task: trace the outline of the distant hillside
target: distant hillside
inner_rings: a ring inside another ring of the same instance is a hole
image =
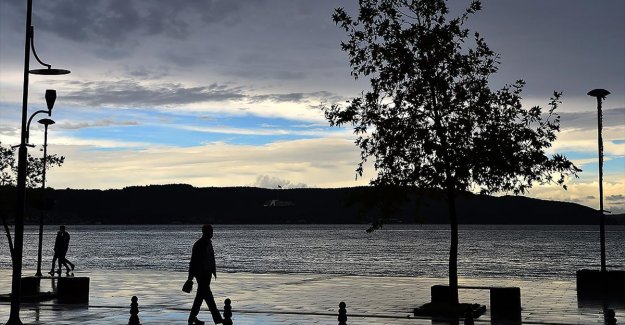
[[[420,196],[414,191],[410,192],[407,200],[398,200],[401,196],[367,187],[328,189],[266,189],[249,187],[197,188],[187,185],[164,185],[160,186],[131,187],[117,190],[55,190],[52,196],[55,203],[47,219],[47,223],[88,224],[156,224],[190,223],[259,224],[286,223],[367,223],[385,214],[392,223],[420,223],[433,224],[448,223],[447,210],[444,200],[434,191],[423,191]],[[578,204],[534,199],[516,196],[493,197],[464,194],[458,200],[459,222],[463,224],[598,224],[597,211]],[[623,215],[608,217],[609,223],[625,224]],[[39,219],[34,217],[26,221],[32,223]]]

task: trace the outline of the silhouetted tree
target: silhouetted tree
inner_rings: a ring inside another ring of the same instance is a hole
[[[0,185],[6,185],[15,183],[15,153],[13,149],[9,147],[3,147],[0,141]]]
[[[364,165],[371,157],[378,175],[370,184],[377,186],[401,186],[443,190],[447,199],[451,230],[449,269],[449,284],[453,293],[451,303],[458,304],[457,282],[458,229],[455,198],[459,192],[473,191],[485,194],[499,192],[523,193],[535,183],[555,183],[564,186],[565,178],[581,171],[562,155],[547,156],[546,151],[559,133],[559,117],[555,112],[562,94],[555,91],[544,116],[541,107],[523,108],[520,95],[524,84],[522,80],[496,91],[490,89],[487,78],[498,70],[498,55],[492,51],[478,33],[471,34],[463,25],[470,16],[481,9],[480,1],[473,1],[460,17],[450,18],[446,0],[360,0],[358,16],[352,17],[342,8],[335,9],[332,20],[348,33],[348,40],[341,43],[342,50],[347,53],[354,78],[366,77],[370,82],[371,89],[344,104],[324,107],[325,116],[332,126],[352,125],[357,136],[356,145],[361,149],[361,159],[356,172],[361,177]]]
[[[15,149],[10,147],[4,147],[0,141],[0,186],[16,186],[17,170],[17,162],[15,158]],[[41,186],[43,173],[43,157],[33,157],[29,152],[27,159],[27,175],[26,186],[29,188],[37,188]],[[46,162],[46,171],[53,167],[57,166],[59,167],[65,162],[65,157],[54,154],[48,154]]]
[[[15,158],[15,149],[10,147],[4,147],[0,141],[0,214],[8,241],[10,250],[12,255],[13,249],[12,242],[9,228],[7,222],[7,217],[15,214],[16,202],[17,167],[17,162]],[[36,188],[40,187],[43,181],[43,157],[34,157],[30,154],[27,155],[27,171],[26,186],[29,188]],[[55,166],[60,166],[64,163],[65,157],[54,154],[47,154],[46,171]],[[44,208],[47,204],[39,195],[35,199],[40,207]]]

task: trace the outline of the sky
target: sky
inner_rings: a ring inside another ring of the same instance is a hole
[[[57,101],[51,117],[57,122],[49,128],[49,152],[67,157],[64,165],[47,173],[47,185],[56,188],[110,189],[136,185],[186,183],[199,187],[219,186],[298,187],[332,188],[365,185],[375,176],[375,170],[367,168],[362,178],[355,178],[360,155],[351,129],[330,127],[319,106],[343,102],[369,88],[366,81],[352,79],[346,54],[340,51],[340,42],[348,37],[332,22],[331,13],[339,6],[354,14],[358,1],[303,0],[241,1],[222,0],[148,1],[108,0],[34,0],[35,49],[44,62],[73,72],[64,76],[31,76],[29,86],[29,114],[45,107],[44,90],[57,89]],[[603,103],[605,160],[604,171],[605,207],[615,213],[625,213],[625,1],[619,0],[485,0],[481,11],[469,19],[468,27],[482,35],[493,50],[500,54],[500,71],[491,78],[491,87],[498,88],[522,78],[527,84],[522,95],[526,107],[537,105],[546,108],[553,91],[562,91],[561,132],[549,152],[564,154],[584,170],[577,179],[568,180],[568,191],[552,185],[534,186],[526,196],[573,202],[598,208],[597,110],[595,98],[585,95],[591,89],[604,88],[612,92]],[[0,141],[4,146],[19,144],[24,52],[26,1],[4,0],[0,2]],[[34,122],[30,132],[31,154],[39,155],[43,139],[42,127]],[[454,13],[469,2],[463,0],[450,3]],[[39,68],[33,57],[30,68]]]

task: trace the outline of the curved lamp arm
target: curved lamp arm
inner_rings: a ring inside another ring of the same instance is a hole
[[[32,120],[37,114],[44,113],[48,114],[48,116],[51,116],[51,110],[40,110],[33,113],[28,120],[25,135],[25,141],[27,145],[29,141],[29,133],[30,125]]]
[[[31,46],[31,49],[33,54],[36,59],[41,65],[46,66],[49,70],[51,67],[51,65],[49,64],[44,63],[38,56],[34,45],[34,27],[30,25],[29,30]]]

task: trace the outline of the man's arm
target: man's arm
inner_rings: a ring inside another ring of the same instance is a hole
[[[189,264],[188,275],[188,280],[192,280],[193,278],[193,270],[195,267],[195,263],[197,263],[195,260],[197,255],[196,250],[196,244],[193,245],[191,257]]]
[[[212,241],[210,247],[210,252],[211,256],[209,257],[211,260],[212,264],[212,273],[214,276],[216,280],[217,278],[216,269],[216,265],[215,256],[212,244]]]

